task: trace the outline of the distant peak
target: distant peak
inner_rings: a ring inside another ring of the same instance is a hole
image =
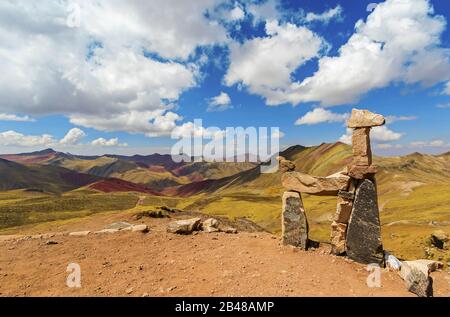
[[[23,153],[19,155],[46,155],[50,154],[57,153],[54,149],[50,148],[40,151],[33,152],[29,153]]]

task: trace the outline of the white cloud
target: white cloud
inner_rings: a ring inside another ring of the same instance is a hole
[[[345,122],[348,118],[350,114],[338,114],[322,108],[315,108],[315,109],[307,113],[302,117],[297,120],[295,124],[298,125],[312,125],[327,122],[329,123],[334,122]]]
[[[10,114],[0,113],[0,121],[6,121],[25,122],[35,122],[35,119],[32,118],[28,116],[19,116],[12,114]]]
[[[278,10],[279,2],[276,0],[268,0],[258,4],[251,4],[247,6],[247,10],[254,18],[254,22],[256,23],[260,22],[264,22],[268,20],[280,20],[280,11]]]
[[[443,93],[449,95],[450,95],[450,82],[447,82],[444,88],[444,89]]]
[[[386,123],[389,124],[400,121],[410,121],[417,120],[417,117],[415,116],[387,116],[386,119]]]
[[[230,12],[230,19],[234,21],[241,20],[245,17],[245,12],[237,3],[236,5]]]
[[[317,56],[319,52],[316,37],[309,29],[303,33],[311,32],[309,36],[287,37],[292,41],[289,48],[284,50],[274,43],[279,38],[274,36],[264,39],[255,39],[236,47],[232,47],[231,64],[226,80],[228,85],[241,82],[249,87],[250,92],[265,97],[269,105],[288,103],[296,105],[302,102],[320,102],[322,106],[329,106],[354,103],[363,95],[371,90],[385,87],[395,82],[403,82],[407,84],[419,83],[424,86],[430,86],[448,80],[450,76],[450,50],[442,47],[440,38],[446,27],[446,21],[443,16],[435,15],[433,9],[428,0],[387,0],[376,6],[365,21],[359,20],[355,26],[355,31],[346,44],[340,47],[338,56],[325,56],[320,59],[318,69],[312,76],[300,81],[294,81],[291,75],[304,61]],[[305,47],[310,47],[309,53],[305,54]],[[271,80],[272,72],[279,74]],[[285,35],[289,28],[284,27]],[[264,59],[258,55],[263,53]]]
[[[388,0],[379,4],[369,16],[366,22],[360,20],[356,25],[356,30],[347,43],[341,47],[337,57],[323,57],[319,63],[319,70],[311,77],[306,79],[301,83],[293,84],[289,92],[294,103],[312,101],[319,101],[324,105],[335,105],[356,102],[360,96],[373,89],[384,87],[395,81],[402,81],[410,84],[419,83],[429,86],[448,79],[450,75],[449,50],[441,48],[440,35],[445,30],[446,22],[442,16],[433,15],[433,10],[427,0]]]
[[[56,142],[54,138],[50,135],[46,134],[39,136],[25,135],[21,133],[14,131],[6,131],[0,133],[0,146],[7,146],[30,147],[46,147],[50,146]]]
[[[323,46],[323,40],[307,28],[288,23],[281,26],[277,21],[268,21],[266,24],[266,32],[269,36],[262,38],[256,38],[248,41],[242,44],[236,43],[231,44],[230,66],[225,77],[225,83],[229,86],[236,84],[244,84],[249,90],[252,93],[264,96],[266,98],[269,105],[281,104],[283,97],[280,101],[280,94],[277,90],[290,85],[291,79],[291,73],[307,61],[318,56],[319,52]]]
[[[395,132],[389,129],[388,127],[384,126],[380,126],[378,127],[374,127],[371,131],[371,138],[375,141],[379,141],[383,142],[390,141],[395,141],[400,139],[404,134],[402,133]]]
[[[318,21],[327,24],[332,20],[335,19],[339,20],[342,19],[342,14],[343,8],[339,5],[334,8],[328,10],[320,14],[314,13],[311,12],[307,14],[304,20],[309,23],[311,22]]]
[[[119,143],[119,139],[117,138],[113,138],[108,140],[104,138],[99,138],[95,140],[90,143],[94,146],[107,147],[127,147],[128,145],[129,144],[123,143]]]
[[[60,144],[67,146],[71,146],[79,144],[81,140],[85,137],[86,137],[86,133],[80,129],[78,128],[74,128],[70,130],[69,130],[63,139],[60,140]]]
[[[448,108],[450,108],[450,103],[445,103],[447,104],[439,104],[435,107],[443,109]]]
[[[378,126],[380,127],[375,127],[371,129],[371,139],[372,141],[381,142],[387,142],[396,141],[400,139],[404,136],[404,133],[401,133],[395,132],[391,130],[386,126]],[[347,144],[351,144],[352,143],[352,139],[353,129],[347,128],[346,133],[340,137],[339,141]]]
[[[376,148],[384,150],[393,149],[400,149],[404,147],[402,144],[396,144],[386,143],[376,144]]]
[[[214,97],[209,100],[207,111],[210,112],[219,111],[217,112],[224,111],[231,108],[232,107],[231,100],[230,96],[226,93],[225,92],[221,92],[218,96]]]
[[[450,144],[446,144],[443,140],[434,140],[430,141],[415,141],[410,143],[410,146],[413,147],[445,147],[450,146]]]
[[[140,121],[139,133],[151,135],[168,134],[165,130],[158,130],[159,125],[154,122],[175,118],[170,112],[183,92],[197,85],[201,77],[198,66],[185,61],[195,52],[197,47],[224,43],[227,39],[225,29],[217,23],[208,20],[204,13],[218,4],[218,0],[178,1],[174,0],[132,1],[106,0],[79,2],[81,6],[81,23],[79,28],[71,28],[66,25],[68,0],[56,1],[44,0],[37,6],[29,1],[0,1],[0,68],[2,72],[0,79],[0,99],[9,101],[0,104],[0,113],[24,113],[32,115],[62,114],[81,125],[101,130],[107,129],[134,132],[134,126],[126,125],[128,116],[138,116],[146,118],[151,122]],[[143,51],[159,55],[162,59],[150,58]],[[121,118],[114,127],[109,121],[116,117]],[[161,126],[165,128],[172,123],[163,122]]]

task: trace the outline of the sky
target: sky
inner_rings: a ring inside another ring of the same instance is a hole
[[[347,130],[345,123],[352,108],[368,109],[387,117],[387,126],[372,129],[373,151],[379,155],[402,155],[416,151],[435,154],[447,152],[450,148],[450,32],[448,24],[450,2],[438,0],[387,0],[383,1],[315,0],[262,0],[234,1],[212,0],[108,0],[86,1],[46,0],[2,0],[0,7],[0,153],[20,153],[49,148],[79,154],[135,154],[168,153],[175,141],[171,136],[180,136],[193,129],[193,120],[202,119],[204,127],[279,127],[281,147],[299,144],[308,146],[328,142],[350,142],[351,131]]]

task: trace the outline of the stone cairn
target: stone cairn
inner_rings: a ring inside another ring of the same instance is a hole
[[[282,223],[282,231],[283,243],[304,249],[308,248],[308,223],[302,199],[301,193],[325,196],[337,196],[337,209],[331,227],[331,237],[332,253],[336,255],[346,255],[351,259],[357,262],[367,264],[375,263],[382,265],[384,261],[384,254],[381,239],[381,232],[375,176],[377,169],[372,163],[372,154],[370,142],[370,131],[372,127],[385,125],[385,117],[365,110],[354,109],[348,122],[348,127],[353,129],[352,144],[353,157],[349,166],[344,170],[327,177],[316,177],[295,171],[295,164],[280,157],[280,166],[282,174],[282,184],[286,191],[283,196]]]

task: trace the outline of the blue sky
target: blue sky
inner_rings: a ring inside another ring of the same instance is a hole
[[[0,67],[3,73],[0,79],[0,153],[23,152],[51,147],[67,152],[87,154],[120,153],[125,154],[169,152],[172,132],[184,133],[195,119],[201,118],[205,127],[279,127],[283,133],[280,143],[284,146],[297,144],[314,145],[324,142],[348,141],[349,133],[345,127],[346,116],[354,107],[369,109],[388,117],[388,125],[372,132],[375,153],[382,155],[395,155],[413,152],[442,153],[450,150],[450,36],[448,24],[450,2],[431,0],[341,1],[300,0],[296,1],[238,1],[200,0],[192,4],[179,0],[126,1],[112,0],[87,4],[81,1],[41,1],[38,6],[29,1],[3,1],[0,5]]]

